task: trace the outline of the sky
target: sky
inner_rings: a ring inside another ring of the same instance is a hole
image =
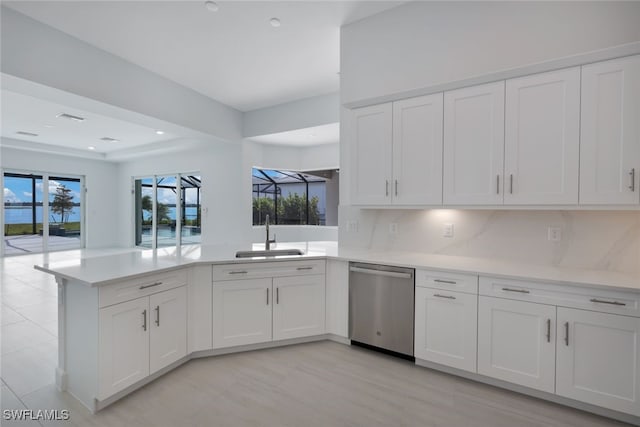
[[[4,177],[3,201],[11,203],[28,202],[32,201],[32,183],[31,179],[27,179],[10,177]],[[62,184],[71,189],[74,197],[74,202],[80,202],[80,182],[61,182],[53,180],[49,180],[49,197],[51,201],[55,196],[57,187]],[[36,180],[36,200],[41,202],[42,198],[43,185],[41,180]]]

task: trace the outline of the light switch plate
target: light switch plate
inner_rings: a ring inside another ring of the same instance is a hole
[[[442,235],[443,237],[452,238],[454,235],[454,224],[450,223],[444,223],[442,227]]]

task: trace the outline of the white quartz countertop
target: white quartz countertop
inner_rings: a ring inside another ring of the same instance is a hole
[[[218,264],[281,261],[286,260],[324,258],[373,263],[467,273],[518,279],[528,279],[563,284],[572,284],[613,289],[640,291],[640,276],[610,271],[548,266],[514,262],[503,260],[393,251],[376,251],[338,247],[337,242],[327,242],[313,242],[279,243],[276,249],[295,248],[303,250],[305,254],[301,256],[260,257],[239,259],[235,258],[235,251],[252,249],[256,250],[265,249],[263,244],[244,245],[184,246],[179,253],[175,247],[152,250],[129,249],[125,250],[87,250],[58,253],[34,268],[59,277],[91,286],[99,286],[152,273],[199,264]]]

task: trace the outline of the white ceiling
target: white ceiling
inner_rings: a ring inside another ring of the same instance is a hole
[[[397,6],[403,2],[393,1],[219,1],[218,12],[209,12],[201,1],[7,1],[3,4],[44,23],[239,110],[247,111],[339,90],[339,44],[340,26]],[[274,16],[281,20],[282,26],[274,29],[268,22]]]
[[[155,129],[135,123],[74,108],[69,106],[6,90],[2,90],[1,94],[2,104],[2,126],[1,133],[2,137],[64,147],[72,149],[106,154],[129,149],[153,143],[158,143],[184,136],[174,134],[166,129]],[[84,122],[79,122],[55,117],[61,113],[66,113],[86,118]],[[18,130],[38,134],[38,137],[18,135]],[[104,142],[99,139],[104,137],[110,137],[120,140],[117,142]],[[166,131],[164,135],[157,135],[156,130]],[[89,150],[88,146],[93,146],[96,150]]]
[[[325,125],[289,131],[248,138],[248,140],[265,144],[284,145],[301,147],[337,143],[339,142],[339,122]]]

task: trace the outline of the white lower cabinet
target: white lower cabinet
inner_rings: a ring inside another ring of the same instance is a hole
[[[477,295],[420,287],[416,287],[415,296],[416,305],[415,318],[415,357],[421,359],[472,372],[476,372],[477,305]]]
[[[213,348],[215,349],[266,342],[272,340],[272,297],[271,292],[272,278],[262,278],[215,282],[213,288]]]
[[[182,286],[163,292],[102,308],[99,314],[99,398],[104,399],[132,385],[168,365],[186,356],[187,338],[187,313],[186,306],[187,294],[186,287]]]
[[[623,412],[640,416],[640,318],[558,307],[557,337],[556,393],[562,396]]]
[[[556,306],[480,296],[478,306],[478,373],[505,381],[552,393],[555,389],[555,353],[556,343],[555,336]]]
[[[312,275],[314,276],[287,277],[273,278],[273,288],[275,295],[275,305],[273,305],[273,340],[279,340],[296,338],[321,334],[325,332],[325,291],[324,276]]]
[[[305,274],[309,272],[324,271],[325,265],[313,267],[293,264],[290,266],[292,272],[297,272],[301,275],[290,275],[286,265],[274,270],[274,264],[267,264],[240,271],[244,274],[257,276],[263,274],[269,277],[247,279],[213,280],[213,348],[217,349],[325,334],[325,274]],[[283,275],[278,277],[271,276],[275,271]],[[222,276],[214,270],[214,278]]]

